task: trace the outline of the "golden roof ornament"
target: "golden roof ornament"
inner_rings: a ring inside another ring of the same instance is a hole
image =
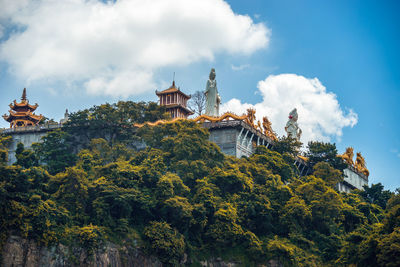
[[[369,175],[369,171],[366,167],[366,164],[365,160],[362,156],[360,152],[357,152],[356,156],[356,160],[354,164],[354,166],[358,172],[363,173],[367,178]]]
[[[255,120],[256,118],[255,116],[256,110],[252,108],[248,108],[247,111],[247,116],[245,120],[248,124],[254,128],[257,128],[255,124]]]
[[[276,141],[278,140],[276,134],[273,130],[272,128],[272,124],[269,120],[267,116],[264,116],[263,118],[263,122],[262,124],[263,128],[264,132],[263,130],[264,135],[268,136],[269,137],[273,140]]]
[[[348,147],[347,149],[346,147],[346,152],[340,155],[337,156],[341,158],[342,158],[342,160],[350,166],[354,166],[353,158],[354,156],[354,149],[352,147]]]

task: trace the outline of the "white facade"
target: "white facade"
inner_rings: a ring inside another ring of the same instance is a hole
[[[339,183],[338,182],[337,187],[340,192],[345,192],[349,193],[351,190],[356,189],[363,190],[363,186],[366,185],[368,186],[368,178],[363,176],[364,175],[356,173],[353,169],[347,168],[343,170],[344,174],[344,182]]]

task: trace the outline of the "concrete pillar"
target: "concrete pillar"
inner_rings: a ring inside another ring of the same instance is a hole
[[[249,132],[249,130],[247,130],[245,135],[242,141],[241,145],[244,146],[244,142],[246,141],[246,138]]]
[[[254,136],[254,134],[253,132],[248,142],[247,147],[248,151],[250,149],[252,140]]]

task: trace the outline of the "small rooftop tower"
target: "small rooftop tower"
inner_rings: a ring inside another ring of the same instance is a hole
[[[171,87],[160,92],[156,90],[156,94],[159,98],[159,102],[161,106],[166,106],[166,110],[170,113],[172,118],[186,118],[190,115],[195,114],[191,110],[187,108],[187,101],[191,98],[190,94],[189,96],[180,91],[180,89],[175,86],[175,81],[173,81]]]

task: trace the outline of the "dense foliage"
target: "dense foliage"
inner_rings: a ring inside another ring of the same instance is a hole
[[[122,102],[73,114],[67,127],[62,130],[50,133],[31,151],[19,146],[16,165],[6,166],[6,148],[9,138],[0,137],[0,237],[3,243],[10,233],[15,233],[47,245],[60,243],[87,248],[89,254],[107,242],[121,243],[141,247],[150,254],[156,255],[165,265],[178,266],[186,253],[191,264],[213,257],[240,261],[245,267],[276,260],[286,266],[400,266],[400,194],[387,191],[380,185],[373,185],[364,191],[345,194],[335,191],[335,184],[342,179],[342,171],[335,168],[335,147],[324,144],[309,152],[313,157],[313,175],[299,177],[293,164],[293,155],[283,149],[279,153],[259,146],[252,157],[239,159],[223,155],[215,144],[208,141],[209,132],[189,120],[152,127],[146,126],[137,131],[129,126],[120,129],[121,125],[164,117],[164,112],[150,105],[129,103],[133,116],[123,116],[128,104]],[[144,140],[148,147],[140,151],[136,151],[137,140]],[[88,132],[78,130],[80,124],[87,128]],[[108,125],[104,132],[99,131],[103,124]],[[71,149],[81,145],[79,152]],[[91,140],[83,144],[83,137]],[[329,153],[322,152],[324,145]],[[139,117],[134,114],[144,110]]]

